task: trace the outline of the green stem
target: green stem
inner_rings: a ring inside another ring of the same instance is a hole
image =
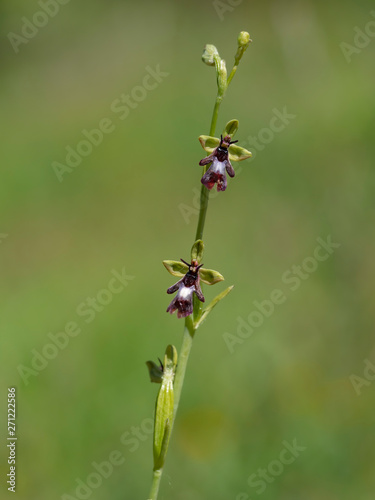
[[[224,96],[221,96],[217,95],[213,111],[211,122],[210,131],[209,135],[213,137],[215,133],[218,116],[220,105],[222,101]]]
[[[150,492],[148,500],[156,500],[158,495],[159,488],[162,475],[162,470],[164,469],[157,469],[159,470],[154,470],[153,474],[153,478]]]
[[[209,197],[209,191],[203,184],[201,188],[200,203],[200,209],[195,241],[203,239],[203,233],[205,222],[208,205]]]
[[[177,368],[173,386],[174,390],[174,411],[171,432],[174,424],[178,408],[182,390],[188,361],[192,347],[195,331],[193,321],[191,317],[187,317],[185,321],[185,326],[182,344],[179,356]],[[208,206],[209,198],[209,190],[202,184],[200,202],[200,209],[196,233],[195,241],[199,239],[203,239],[203,234]],[[219,111],[220,106],[224,96],[218,94],[216,98],[211,121],[210,131],[209,135],[214,136],[215,134]],[[157,500],[158,492],[163,469],[156,469],[153,474],[153,479],[149,499],[147,500]],[[227,81],[227,88],[237,70],[238,61],[236,61]]]
[[[173,387],[174,389],[174,412],[173,423],[174,423],[178,408],[182,390],[186,370],[189,357],[193,342],[195,331],[191,319],[187,318],[185,322],[185,327],[184,331],[182,344],[181,349],[179,353],[178,363]]]
[[[231,72],[227,80],[227,87],[228,87],[232,80],[237,70],[239,61],[236,60]]]
[[[185,321],[185,327],[181,349],[179,355],[178,363],[174,382],[173,386],[174,390],[174,412],[171,431],[172,433],[173,425],[179,404],[186,370],[195,332],[191,318],[189,316]],[[158,493],[162,475],[163,469],[154,470],[151,488],[148,500],[157,500]]]

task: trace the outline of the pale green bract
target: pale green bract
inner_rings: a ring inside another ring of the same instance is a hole
[[[173,421],[174,403],[174,392],[173,385],[177,361],[177,350],[173,345],[169,345],[166,350],[164,361],[164,366],[161,384],[156,401],[155,413],[154,436],[154,470],[158,470],[163,467],[168,446]]]

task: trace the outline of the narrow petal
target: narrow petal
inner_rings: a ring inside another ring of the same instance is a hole
[[[180,281],[176,283],[167,289],[167,293],[170,294],[174,293],[175,292],[179,289],[180,282],[181,280]]]
[[[214,157],[214,155],[212,154],[206,157],[201,160],[200,159],[199,165],[202,166],[206,165],[212,162]]]
[[[235,176],[235,172],[233,168],[233,167],[228,159],[225,163],[226,170],[229,176],[233,178]]]
[[[201,302],[205,302],[205,299],[202,292],[199,281],[198,279],[195,286],[195,292],[198,298]]]

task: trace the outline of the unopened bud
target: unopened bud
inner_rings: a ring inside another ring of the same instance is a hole
[[[206,64],[210,66],[214,66],[215,64],[215,58],[219,58],[219,54],[217,49],[214,45],[208,44],[207,44],[204,49],[202,56],[202,61]]]
[[[244,31],[241,31],[239,35],[237,40],[238,42],[238,48],[235,57],[235,62],[237,66],[239,62],[250,43],[252,41],[248,32]]]
[[[241,47],[247,48],[251,41],[249,33],[245,31],[241,31],[238,37],[238,46]]]
[[[227,72],[226,65],[225,61],[221,59],[218,65],[217,66],[217,75],[218,95],[222,97],[225,93],[227,86]]]

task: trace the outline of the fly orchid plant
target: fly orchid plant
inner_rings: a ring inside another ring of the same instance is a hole
[[[167,347],[163,363],[159,358],[159,365],[149,360],[147,364],[151,381],[161,384],[156,401],[153,444],[154,464],[152,485],[148,500],[157,500],[158,493],[169,442],[181,395],[187,364],[195,333],[215,306],[232,290],[233,286],[228,287],[204,307],[205,299],[200,284],[213,285],[225,279],[218,271],[204,268],[202,262],[204,247],[202,239],[209,198],[209,191],[216,185],[218,191],[225,191],[227,187],[226,172],[231,177],[235,177],[235,171],[231,163],[251,158],[251,152],[235,144],[237,140],[232,140],[238,129],[238,120],[229,120],[220,138],[214,137],[220,105],[242,57],[251,41],[249,33],[241,32],[238,37],[238,46],[232,70],[228,77],[225,62],[214,45],[206,45],[202,57],[203,63],[215,67],[217,79],[217,94],[211,122],[210,134],[198,137],[201,145],[208,155],[199,162],[203,169],[199,216],[195,240],[191,250],[190,263],[182,259],[180,261],[166,260],[163,263],[168,272],[180,280],[167,289],[168,294],[176,293],[166,310],[171,314],[177,312],[177,318],[184,318],[185,325],[182,344],[177,365],[177,350],[172,344]]]

